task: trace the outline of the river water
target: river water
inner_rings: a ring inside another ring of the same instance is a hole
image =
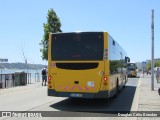
[[[39,69],[37,70],[33,69],[35,70],[31,69],[26,70],[28,69],[3,69],[1,70],[0,68],[0,75],[1,73],[4,74],[10,74],[18,72],[21,72],[30,73],[31,77],[31,80],[33,80],[37,79],[38,76],[38,74],[41,81],[41,71],[43,70]]]

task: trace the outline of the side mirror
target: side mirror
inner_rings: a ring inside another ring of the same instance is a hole
[[[130,58],[129,57],[125,57],[125,63],[126,63],[130,62]]]
[[[130,62],[130,58],[128,56],[128,62]]]

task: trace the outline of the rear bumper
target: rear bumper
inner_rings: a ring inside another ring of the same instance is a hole
[[[76,96],[76,98],[92,98],[90,99],[97,98],[109,98],[110,96],[109,92],[107,91],[101,91],[97,93],[76,93],[74,94],[79,94],[83,96]],[[63,97],[74,97],[72,96],[70,95],[74,92],[56,92],[56,91],[52,89],[48,89],[48,96],[52,96]]]
[[[138,75],[132,74],[128,74],[128,77],[136,77]]]

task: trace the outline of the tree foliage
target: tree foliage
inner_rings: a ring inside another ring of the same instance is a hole
[[[156,60],[154,62],[154,67],[160,67],[160,61]],[[146,66],[146,67],[149,71],[151,68],[151,62],[148,62]]]
[[[151,69],[151,62],[148,62],[146,66],[146,69],[149,70]]]
[[[160,67],[160,61],[155,61],[155,67]]]
[[[43,37],[40,44],[42,48],[40,50],[42,54],[42,59],[44,60],[48,60],[48,43],[47,45],[49,37],[49,33],[51,33],[62,32],[60,28],[61,28],[61,23],[54,10],[52,8],[48,10],[47,18],[47,22],[45,23],[43,23],[44,33]]]

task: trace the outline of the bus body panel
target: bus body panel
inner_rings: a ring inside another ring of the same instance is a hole
[[[82,66],[84,64],[88,64],[93,63],[98,64],[97,68],[92,69],[80,70],[75,70],[61,69],[56,67],[56,63],[55,61],[55,66],[52,71],[54,72],[52,74],[51,72],[54,82],[54,87],[55,91],[60,92],[64,91],[65,92],[87,92],[96,93],[98,92],[100,88],[100,84],[102,79],[102,77],[99,73],[100,71],[104,71],[104,63],[103,61],[99,62],[80,62],[81,61],[74,63],[75,64],[80,64]],[[63,64],[67,64],[71,62],[67,62],[63,63]],[[73,62],[70,63],[72,63],[73,65]]]

